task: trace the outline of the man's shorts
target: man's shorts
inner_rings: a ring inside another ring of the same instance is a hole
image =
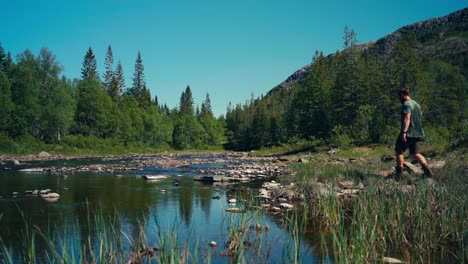
[[[404,143],[401,135],[399,135],[396,141],[395,148],[395,153],[399,155],[403,154],[409,147],[409,150],[411,155],[418,154],[420,153],[419,149],[419,145],[418,142],[423,140],[420,138],[413,138],[407,137],[406,143],[405,141]]]

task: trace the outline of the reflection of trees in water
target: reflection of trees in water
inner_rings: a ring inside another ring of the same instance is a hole
[[[193,205],[194,188],[194,183],[193,179],[187,179],[189,178],[185,179],[182,179],[179,190],[180,193],[179,198],[179,209],[182,219],[187,226],[189,226],[191,221]]]
[[[210,217],[210,213],[213,190],[212,187],[204,186],[200,186],[202,187],[197,188],[197,198],[196,196],[197,205],[199,205],[205,216],[205,220],[208,221]]]

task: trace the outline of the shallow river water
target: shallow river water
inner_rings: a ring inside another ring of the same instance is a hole
[[[323,259],[319,257],[314,240],[306,237],[300,240],[300,246],[295,246],[296,239],[279,224],[278,217],[263,211],[249,211],[243,214],[234,214],[226,212],[226,208],[233,207],[227,201],[232,198],[242,199],[233,190],[243,188],[258,188],[262,182],[271,178],[240,184],[220,185],[206,184],[194,181],[197,171],[202,170],[222,168],[226,165],[217,157],[209,157],[206,163],[199,162],[181,167],[166,168],[156,165],[146,166],[138,170],[117,172],[35,173],[18,172],[20,169],[45,166],[75,166],[84,164],[105,163],[99,159],[75,160],[61,160],[42,162],[24,162],[20,167],[7,163],[0,166],[0,228],[1,246],[10,250],[13,254],[13,259],[19,260],[28,230],[27,226],[36,226],[44,233],[53,237],[54,231],[69,234],[52,243],[71,245],[67,250],[79,250],[88,237],[94,240],[102,239],[98,235],[99,226],[95,227],[95,219],[100,217],[107,219],[117,215],[118,221],[116,225],[122,235],[121,239],[128,241],[138,240],[143,235],[148,246],[155,247],[161,246],[161,233],[168,240],[172,237],[180,247],[189,244],[189,251],[194,251],[199,255],[197,263],[232,263],[233,259],[226,255],[229,238],[229,228],[243,221],[249,224],[247,237],[251,244],[245,248],[245,263],[287,263],[294,261],[295,249],[299,251],[299,263],[322,263]],[[59,194],[60,198],[54,202],[49,202],[36,195],[26,195],[24,191],[49,189]],[[141,175],[165,174],[169,178],[158,181],[145,181]],[[46,258],[43,244],[37,243],[35,255],[41,263]],[[255,231],[256,224],[269,226],[269,230]],[[106,162],[126,165],[129,160],[115,160]],[[132,251],[132,243],[128,242],[125,250]],[[218,247],[209,246],[210,241],[217,241]],[[192,156],[188,155],[179,158],[190,160]]]

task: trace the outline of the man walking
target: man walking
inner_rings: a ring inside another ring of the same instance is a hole
[[[401,130],[395,144],[396,162],[396,180],[400,180],[402,175],[404,163],[404,158],[403,153],[409,148],[410,153],[422,166],[425,176],[432,177],[433,175],[424,156],[419,151],[418,142],[423,140],[424,136],[424,132],[422,128],[421,117],[422,119],[422,112],[419,104],[410,98],[409,87],[407,86],[399,90],[398,93],[400,100],[402,104],[401,109]]]

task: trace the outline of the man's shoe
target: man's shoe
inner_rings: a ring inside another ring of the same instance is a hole
[[[422,166],[424,173],[424,177],[433,177],[433,173],[431,169],[427,166],[429,165],[422,165]]]
[[[403,178],[403,172],[402,168],[399,167],[395,167],[396,172],[395,173],[393,176],[393,179],[398,182],[399,181]]]

